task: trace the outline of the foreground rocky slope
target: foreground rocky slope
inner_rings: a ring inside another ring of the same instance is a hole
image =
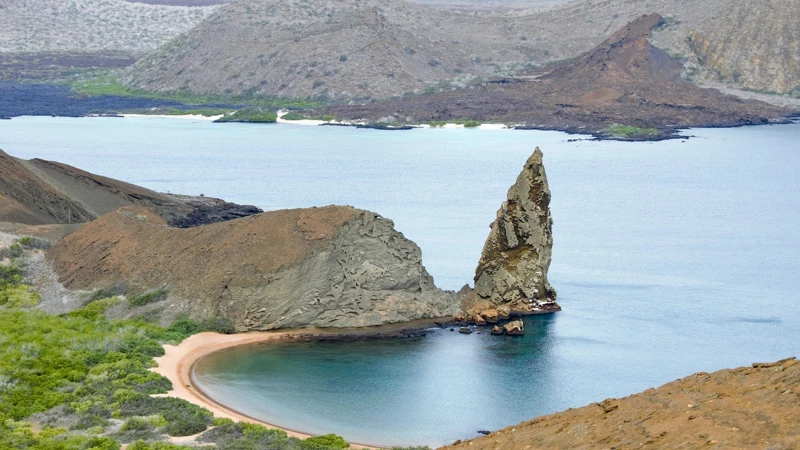
[[[230,221],[187,229],[170,228],[160,217],[143,208],[127,208],[110,213],[88,224],[53,247],[47,254],[64,286],[73,289],[107,288],[124,280],[136,291],[160,288],[169,289],[169,300],[148,306],[150,310],[157,307],[164,318],[172,318],[185,313],[196,319],[224,317],[231,321],[238,331],[307,326],[334,327],[367,326],[454,315],[458,307],[454,294],[440,291],[422,265],[420,249],[393,228],[392,222],[370,212],[347,207],[330,206],[322,208],[274,211]]]
[[[625,124],[643,129],[640,134],[622,137],[657,138],[670,135],[675,129],[693,126],[728,126],[765,123],[782,120],[789,111],[755,101],[746,101],[709,89],[702,89],[681,79],[681,65],[672,56],[650,44],[648,38],[652,31],[666,23],[660,15],[652,14],[641,17],[622,28],[605,41],[580,57],[542,72],[532,72],[528,76],[512,77],[462,90],[373,104],[333,107],[325,111],[341,119],[375,121],[390,118],[401,122],[422,123],[441,120],[450,121],[466,118],[486,122],[498,122],[529,128],[556,129],[577,132],[602,134],[612,124]]]
[[[725,370],[712,373],[698,373],[683,379],[621,399],[609,399],[587,406],[537,418],[469,441],[455,443],[442,449],[499,450],[533,449],[658,448],[765,449],[785,450],[796,449],[800,439],[800,363],[794,358],[770,364],[755,364],[751,367]]]
[[[17,159],[0,150],[0,221],[33,225],[50,224],[70,224],[87,222],[120,207],[137,205],[151,208],[174,226],[185,227],[242,217],[260,212],[259,208],[238,205],[211,198],[180,196],[162,194],[134,185],[94,174],[60,163],[38,159],[26,160]]]

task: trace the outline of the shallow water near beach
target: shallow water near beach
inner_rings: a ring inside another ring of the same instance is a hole
[[[372,210],[393,219],[398,229],[422,247],[424,263],[440,287],[454,290],[470,282],[489,226],[508,189],[536,144],[542,148],[551,189],[555,246],[550,278],[564,310],[556,315],[526,318],[527,336],[516,338],[435,330],[423,338],[345,343],[288,343],[252,346],[220,352],[199,362],[195,374],[197,383],[217,400],[244,413],[286,427],[312,433],[337,433],[352,441],[385,445],[440,445],[549,413],[647,389],[689,374],[800,355],[800,151],[800,125],[689,130],[694,139],[644,143],[567,141],[576,137],[556,132],[458,129],[393,132],[289,125],[214,124],[195,120],[136,118],[22,118],[0,122],[0,147],[13,156],[55,160],[161,191],[215,196],[268,209],[345,204]]]

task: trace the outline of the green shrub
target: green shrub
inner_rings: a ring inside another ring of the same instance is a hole
[[[19,239],[19,244],[24,247],[36,249],[49,249],[51,245],[48,240],[32,236],[24,236]]]
[[[219,333],[224,334],[234,334],[235,330],[234,326],[230,320],[226,318],[222,317],[216,317],[218,318],[206,319],[200,322],[200,327],[201,331],[206,331]]]
[[[245,108],[226,115],[216,120],[215,122],[236,122],[259,123],[274,123],[277,119],[277,114],[270,111],[265,111],[260,108]]]
[[[92,294],[87,302],[87,304],[97,300],[113,297],[124,295],[127,293],[128,287],[125,283],[121,283],[116,285],[94,290]]]
[[[429,124],[431,128],[443,127],[446,125],[446,121],[431,121]]]
[[[212,414],[208,411],[184,400],[170,397],[156,397],[142,396],[125,401],[121,406],[121,415],[125,417],[135,416],[160,415],[168,422],[163,431],[172,436],[187,436],[203,432],[212,422]]]
[[[466,120],[463,124],[465,128],[473,128],[477,127],[481,125],[481,123],[475,120]]]
[[[67,316],[72,317],[81,317],[90,320],[95,320],[101,317],[103,317],[106,310],[114,305],[118,302],[117,298],[111,297],[113,298],[105,298],[91,302],[82,308],[67,313]]]
[[[18,286],[22,281],[22,270],[18,266],[14,264],[4,266],[0,265],[0,289],[4,289],[11,286]]]
[[[162,301],[166,299],[168,294],[169,294],[169,290],[165,289],[159,289],[152,291],[148,292],[138,295],[132,297],[128,299],[128,304],[133,307],[142,306],[152,303]]]
[[[655,137],[659,135],[659,130],[655,128],[641,128],[632,126],[617,124],[612,124],[601,132],[612,137],[627,139],[638,139]]]
[[[295,120],[302,120],[307,119],[307,117],[297,112],[293,111],[291,111],[282,116],[282,119],[294,121]]]
[[[29,308],[38,305],[40,301],[39,294],[34,291],[30,286],[22,285],[16,286],[8,286],[0,291],[0,306],[4,306],[10,308]]]
[[[303,442],[302,448],[309,450],[339,450],[349,448],[349,443],[339,436],[334,434],[326,434],[328,435],[317,436],[306,439]]]

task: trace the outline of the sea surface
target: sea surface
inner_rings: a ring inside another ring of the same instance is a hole
[[[22,117],[0,122],[0,148],[17,157],[51,159],[160,191],[211,196],[271,209],[344,204],[369,209],[394,220],[397,228],[423,248],[423,261],[440,287],[455,290],[470,282],[490,223],[535,145],[542,148],[553,198],[554,256],[549,277],[564,311],[553,315],[526,319],[527,336],[517,338],[434,330],[425,338],[347,343],[287,343],[227,350],[200,361],[195,372],[197,383],[219,401],[245,413],[282,426],[312,433],[337,433],[354,442],[387,445],[439,445],[475,436],[478,430],[493,430],[544,414],[641,391],[699,371],[710,371],[800,355],[800,125],[688,130],[691,139],[646,143],[568,141],[575,138],[558,132],[454,129],[386,131],[292,125],[215,124],[187,119]]]

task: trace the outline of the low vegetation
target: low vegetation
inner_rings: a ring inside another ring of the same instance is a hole
[[[180,318],[165,328],[140,319],[110,320],[104,313],[122,300],[116,296],[96,298],[108,294],[116,295],[128,289],[123,285],[96,291],[84,307],[56,316],[31,307],[36,302],[14,300],[19,292],[24,292],[27,299],[39,299],[32,287],[23,283],[23,271],[14,258],[0,266],[0,410],[0,449],[73,450],[119,450],[124,442],[129,450],[187,450],[191,448],[164,442],[166,436],[189,436],[201,433],[200,442],[214,444],[220,450],[258,449],[271,450],[342,450],[350,446],[342,437],[331,434],[303,440],[287,436],[284,431],[271,429],[258,425],[214,418],[208,410],[178,398],[151,396],[168,392],[173,387],[168,379],[150,370],[155,364],[153,358],[164,354],[163,343],[176,344],[194,333],[210,330],[230,333],[234,331],[229,321],[218,319],[196,322],[186,317]],[[157,290],[129,298],[129,302],[146,304],[165,294],[167,290]],[[38,241],[27,239],[14,245],[30,246]]]
[[[226,115],[216,120],[215,122],[236,122],[259,123],[273,123],[277,121],[277,115],[275,112],[263,110],[262,108],[245,108]]]
[[[176,92],[153,92],[132,88],[121,84],[118,79],[118,71],[110,70],[77,71],[68,82],[71,88],[79,94],[91,96],[114,96],[144,98],[178,102],[187,105],[226,105],[257,106],[268,110],[291,109],[309,109],[321,107],[325,105],[317,101],[282,98],[252,95],[235,95],[209,94],[205,95],[182,91]],[[173,109],[174,114],[199,114],[212,116],[222,112],[230,112],[232,108],[223,108],[212,107],[208,108],[196,108],[185,110],[178,108]],[[171,114],[168,109],[164,114]]]
[[[151,291],[138,295],[128,298],[128,304],[133,307],[146,305],[160,301],[162,301],[166,299],[170,291],[166,289],[159,289],[157,290]]]
[[[632,126],[617,124],[612,124],[602,131],[602,133],[612,137],[624,139],[640,139],[653,138],[659,135],[658,129],[654,128],[641,128]]]
[[[295,121],[296,120],[304,120],[308,118],[302,114],[299,113],[294,111],[292,111],[283,115],[281,118],[285,120]]]

